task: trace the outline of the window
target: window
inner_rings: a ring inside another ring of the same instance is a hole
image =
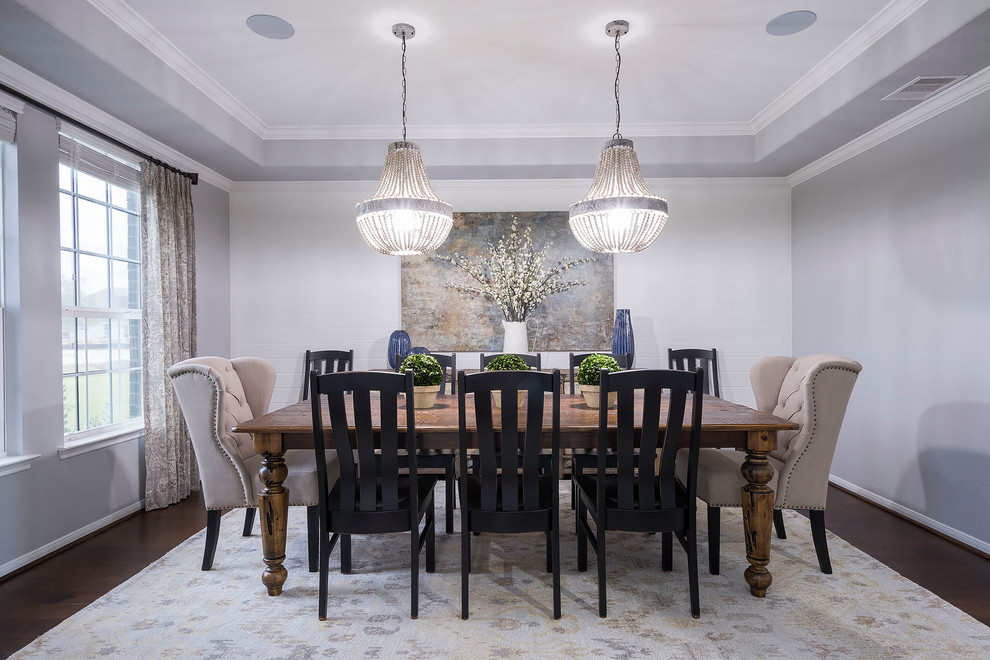
[[[60,135],[60,164],[59,168],[61,263],[63,398],[64,430],[67,444],[133,429],[142,423],[141,320],[141,265],[138,176],[134,168],[65,135]]]

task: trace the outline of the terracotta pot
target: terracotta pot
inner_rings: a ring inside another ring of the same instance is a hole
[[[600,386],[596,385],[588,385],[578,384],[589,408],[599,408],[600,396]],[[617,397],[617,392],[611,392],[608,396],[608,407],[611,408],[615,405]]]
[[[433,407],[437,396],[439,392],[440,384],[435,385],[419,386],[414,386],[414,399],[413,403],[415,409],[427,409]]]

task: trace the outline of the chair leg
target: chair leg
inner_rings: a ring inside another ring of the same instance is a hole
[[[419,536],[419,521],[413,518],[410,533],[410,543],[411,559],[410,563],[411,581],[410,593],[411,603],[411,619],[418,619],[419,572],[419,557],[420,553]],[[429,516],[426,517],[429,524]]]
[[[445,513],[445,531],[448,535],[454,533],[453,524],[454,512],[456,496],[455,479],[455,470],[454,455],[451,455],[445,468],[445,484],[446,488],[445,501],[446,508]]]
[[[206,545],[203,558],[202,570],[207,571],[211,569],[214,561],[217,546],[220,527],[221,510],[207,510],[207,522]]]
[[[718,575],[720,570],[720,507],[707,506],[707,512],[709,551],[709,572],[713,575]]]
[[[809,510],[813,539],[821,571],[826,574],[831,574],[832,570],[827,545],[825,530],[824,510]]]
[[[561,589],[560,566],[559,516],[555,516],[553,523],[554,527],[551,535],[552,549],[552,570],[554,613],[554,619],[561,619]]]
[[[778,539],[786,539],[786,533],[781,509],[773,509],[773,521],[776,533]]]
[[[577,510],[576,514],[577,526],[577,557],[578,571],[584,573],[587,569],[587,532],[584,526],[583,522],[587,520],[587,508],[579,493],[577,500]]]
[[[307,525],[308,547],[308,566],[309,572],[315,572],[319,570],[319,505],[307,506]]]
[[[331,545],[325,521],[318,521],[319,525],[318,530],[319,540],[319,610],[318,614],[320,622],[326,620],[327,614],[328,581],[329,569],[329,557],[331,550]]]
[[[673,537],[672,532],[663,532],[661,535],[661,569],[666,572],[672,571],[672,545]]]
[[[429,506],[426,517],[426,573],[435,573],[435,510],[433,497],[431,495]]]
[[[246,508],[245,518],[242,536],[247,537],[251,535],[257,509],[253,507]]]
[[[351,534],[340,534],[341,554],[341,574],[349,574],[351,571]]]
[[[687,531],[687,555],[689,578],[689,584],[691,613],[694,619],[700,618],[700,602],[697,551],[697,530],[693,527]]]
[[[461,619],[467,620],[469,616],[469,581],[471,546],[471,536],[468,523],[466,519],[466,513],[463,509],[464,504],[462,500],[461,543],[461,577],[462,587],[461,591],[462,609]]]
[[[596,531],[597,549],[598,580],[599,592],[599,616],[604,619],[607,615],[606,590],[606,563],[605,531],[604,525],[599,524]],[[599,516],[604,516],[604,512],[600,512]]]

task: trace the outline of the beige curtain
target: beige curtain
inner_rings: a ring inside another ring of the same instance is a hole
[[[143,358],[146,484],[146,510],[161,508],[187,497],[199,482],[190,441],[166,373],[170,365],[196,355],[195,235],[190,179],[153,163],[143,162],[141,174],[142,213],[141,222],[143,317]]]

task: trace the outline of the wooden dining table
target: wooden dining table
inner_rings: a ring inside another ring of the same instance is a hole
[[[705,395],[703,406],[701,447],[745,450],[746,458],[740,470],[747,484],[742,489],[742,508],[747,562],[744,577],[753,596],[764,597],[773,579],[769,569],[774,494],[768,485],[773,475],[773,468],[766,457],[775,448],[777,431],[798,429],[797,424],[726,400]],[[312,403],[304,400],[237,425],[233,431],[253,434],[255,449],[263,458],[259,473],[262,487],[258,495],[261,522],[264,569],[261,580],[270,596],[279,596],[288,576],[284,566],[289,496],[283,483],[287,476],[284,453],[287,449],[313,448]],[[458,398],[452,395],[439,395],[433,408],[415,411],[416,446],[423,449],[458,449]],[[599,411],[588,407],[582,395],[563,394],[560,400],[561,449],[595,449],[598,445]],[[473,394],[467,397],[469,433],[473,431]],[[328,416],[324,408],[327,447],[334,447]],[[609,411],[609,427],[616,428],[615,408]],[[405,415],[403,411],[399,416],[399,430],[405,432]],[[547,405],[545,428],[549,433],[551,410]],[[635,404],[640,412],[643,404],[641,395]],[[373,418],[380,419],[378,408],[374,405]],[[666,412],[661,410],[661,420],[666,419]],[[689,410],[684,419],[691,420]]]

